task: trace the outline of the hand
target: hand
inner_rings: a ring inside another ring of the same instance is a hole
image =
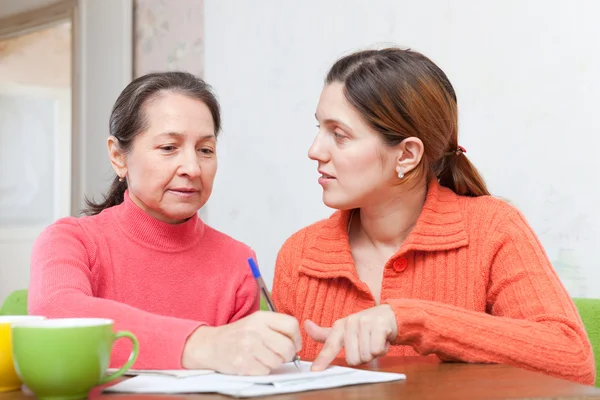
[[[183,351],[182,364],[185,369],[210,369],[223,373],[237,375],[267,375],[283,363],[291,361],[302,346],[298,321],[290,316],[273,312],[259,311],[233,323],[217,327],[201,326],[188,338]]]
[[[397,334],[396,318],[390,306],[386,304],[377,306],[335,321],[332,328],[321,327],[308,319],[305,323],[305,328],[309,336],[314,340],[325,344],[317,357],[314,361],[311,368],[312,371],[321,371],[327,368],[343,348],[345,348],[347,365],[357,365],[368,362],[387,353],[389,349],[390,342],[396,338]]]

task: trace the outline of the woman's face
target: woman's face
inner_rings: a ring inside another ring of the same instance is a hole
[[[364,207],[373,202],[379,202],[386,198],[388,192],[398,181],[397,170],[397,161],[402,152],[397,148],[392,148],[383,144],[378,134],[363,121],[360,115],[347,101],[343,91],[343,85],[336,82],[326,85],[322,92],[317,109],[316,115],[319,125],[319,131],[309,150],[309,157],[318,162],[319,182],[323,188],[323,202],[329,207],[337,209],[347,209]]]
[[[192,217],[208,200],[211,194],[217,168],[216,143],[213,118],[209,109],[202,101],[182,94],[166,92],[150,99],[143,107],[144,116],[147,120],[147,129],[134,138],[131,151],[124,155],[118,152],[118,142],[109,140],[109,150],[113,164],[118,175],[127,179],[129,195],[132,201],[150,215],[161,221],[169,223],[180,223]]]

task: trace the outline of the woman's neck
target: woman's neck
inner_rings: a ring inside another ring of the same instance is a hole
[[[400,187],[384,201],[362,207],[358,210],[354,210],[349,227],[349,233],[352,241],[365,241],[377,248],[399,248],[408,236],[415,225],[421,212],[427,193],[427,182],[423,182],[407,190]]]

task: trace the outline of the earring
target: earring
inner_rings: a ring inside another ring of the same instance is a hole
[[[119,177],[119,182],[124,182],[124,178],[123,177]]]
[[[398,173],[398,177],[399,179],[403,179],[404,177],[404,173],[401,168]]]

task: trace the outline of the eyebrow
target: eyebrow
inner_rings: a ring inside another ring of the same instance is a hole
[[[178,132],[165,132],[163,133],[162,133],[158,136],[167,136],[177,138],[181,138],[185,137],[185,134]],[[198,139],[201,140],[214,139],[216,135],[212,134],[208,134],[201,137]]]
[[[351,132],[353,131],[351,127],[343,122],[337,119],[331,118],[327,118],[323,120],[324,123],[328,123],[330,124],[332,123],[337,124],[341,126],[345,129]],[[319,122],[319,118],[318,118],[316,113],[315,112],[315,117]]]

